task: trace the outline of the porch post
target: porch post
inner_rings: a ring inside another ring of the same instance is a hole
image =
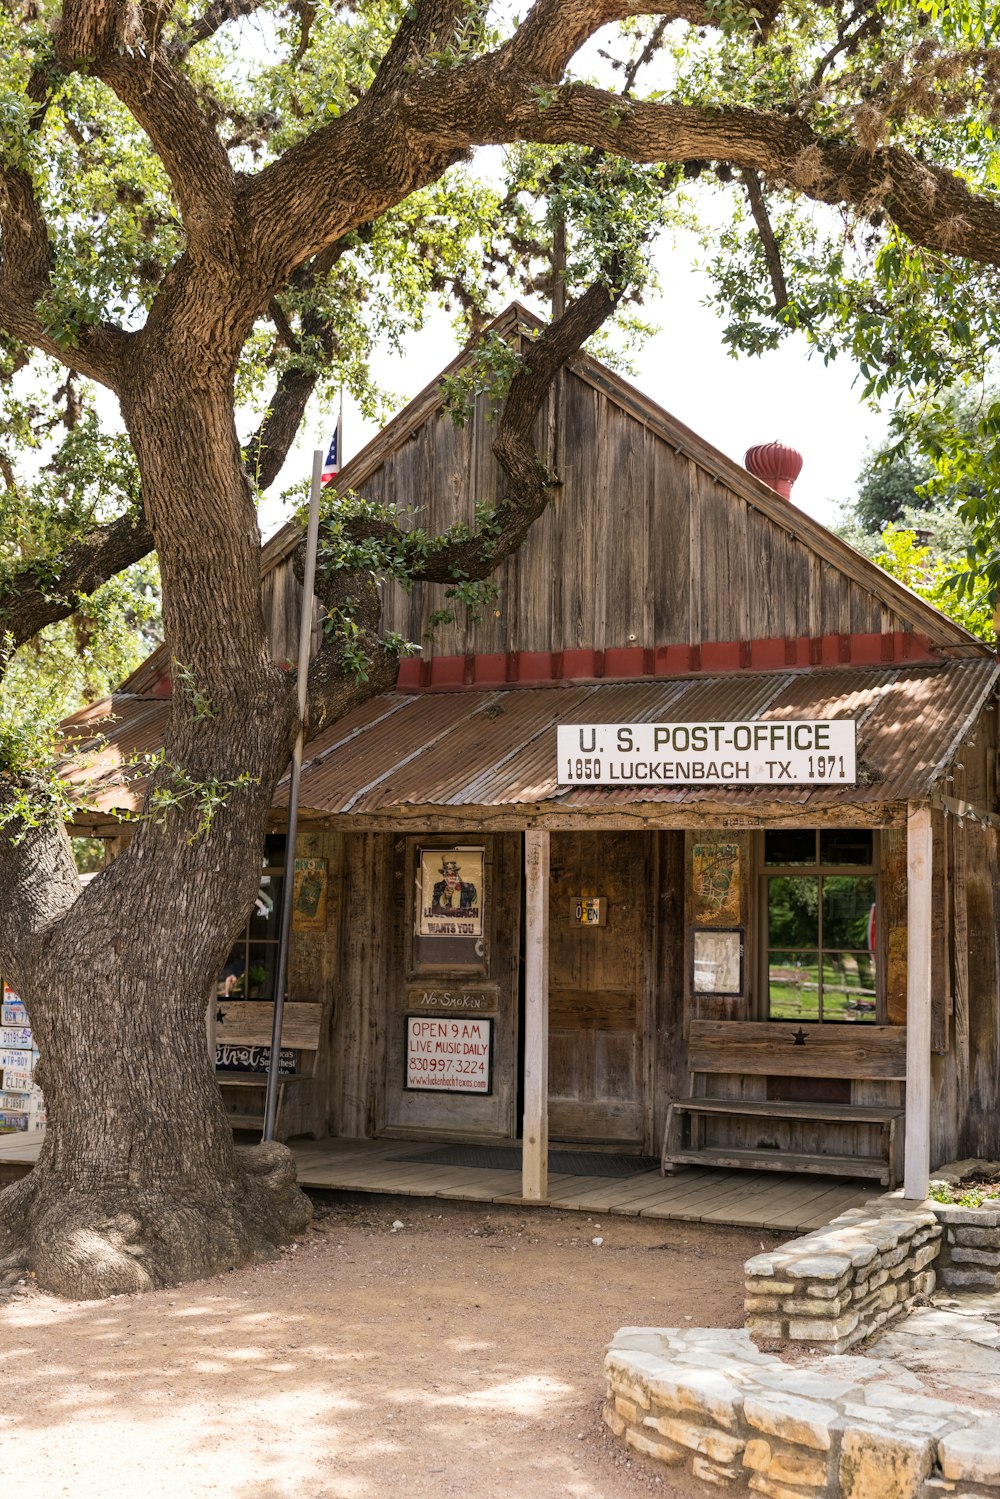
[[[923,1201],[928,1192],[930,1164],[931,1048],[932,833],[930,807],[908,805],[907,826],[907,1014],[904,1197]]]
[[[549,1008],[548,939],[550,834],[546,831],[527,830],[525,835],[525,989],[524,1066],[524,1108],[522,1150],[522,1194],[525,1199],[543,1201],[547,1198],[548,1152],[548,1052]]]

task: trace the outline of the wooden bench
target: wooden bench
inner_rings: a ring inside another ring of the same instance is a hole
[[[217,1060],[219,1047],[231,1047],[246,1067],[231,1070],[217,1066],[216,1075],[233,1129],[259,1129],[263,1127],[267,1076],[266,1071],[255,1070],[249,1065],[262,1048],[270,1049],[274,1016],[273,1002],[218,999],[214,1009],[214,1037]],[[312,1080],[315,1076],[321,1036],[324,1007],[321,1003],[293,1001],[283,1005],[281,1048],[297,1051],[299,1060],[295,1072],[279,1077],[275,1129],[276,1138],[281,1138],[281,1117],[287,1089]],[[258,1098],[249,1090],[258,1090]]]
[[[894,1082],[905,1081],[906,1028],[857,1022],[850,1025],[796,1025],[780,1022],[692,1021],[688,1046],[689,1096],[672,1100],[668,1108],[660,1170],[679,1164],[828,1173],[846,1176],[872,1176],[891,1188],[897,1184],[897,1129],[905,1111],[901,1104],[876,1105],[809,1101],[748,1100],[712,1096],[712,1078],[719,1075],[829,1078]],[[703,1120],[721,1116],[744,1120],[800,1121],[833,1126],[875,1126],[880,1130],[879,1156],[792,1151],[766,1145],[750,1148],[703,1144]],[[688,1139],[684,1139],[684,1119],[689,1121]]]

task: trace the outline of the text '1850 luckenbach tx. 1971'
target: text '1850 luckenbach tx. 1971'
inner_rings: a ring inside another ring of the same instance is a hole
[[[856,779],[856,721],[839,720],[754,720],[743,722],[700,722],[564,725],[557,727],[558,779],[559,784],[648,785],[708,784],[742,786],[782,784],[854,783]]]

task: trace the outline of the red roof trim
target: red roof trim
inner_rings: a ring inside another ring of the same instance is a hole
[[[702,673],[714,674],[752,670],[770,671],[814,666],[879,665],[935,660],[940,652],[925,635],[915,632],[839,634],[798,638],[703,643],[699,646],[677,645],[654,648],[635,647],[545,652],[516,652],[470,655],[403,658],[400,664],[397,687],[404,691],[450,691],[506,685],[532,686],[564,681],[626,680],[640,678],[667,678]]]

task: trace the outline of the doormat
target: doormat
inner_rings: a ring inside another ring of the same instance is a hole
[[[549,1152],[549,1172],[553,1174],[618,1178],[659,1169],[660,1160],[650,1157],[598,1152],[555,1150]],[[521,1147],[512,1146],[462,1145],[458,1144],[422,1150],[394,1156],[393,1160],[435,1165],[504,1170],[520,1170],[522,1162]]]

